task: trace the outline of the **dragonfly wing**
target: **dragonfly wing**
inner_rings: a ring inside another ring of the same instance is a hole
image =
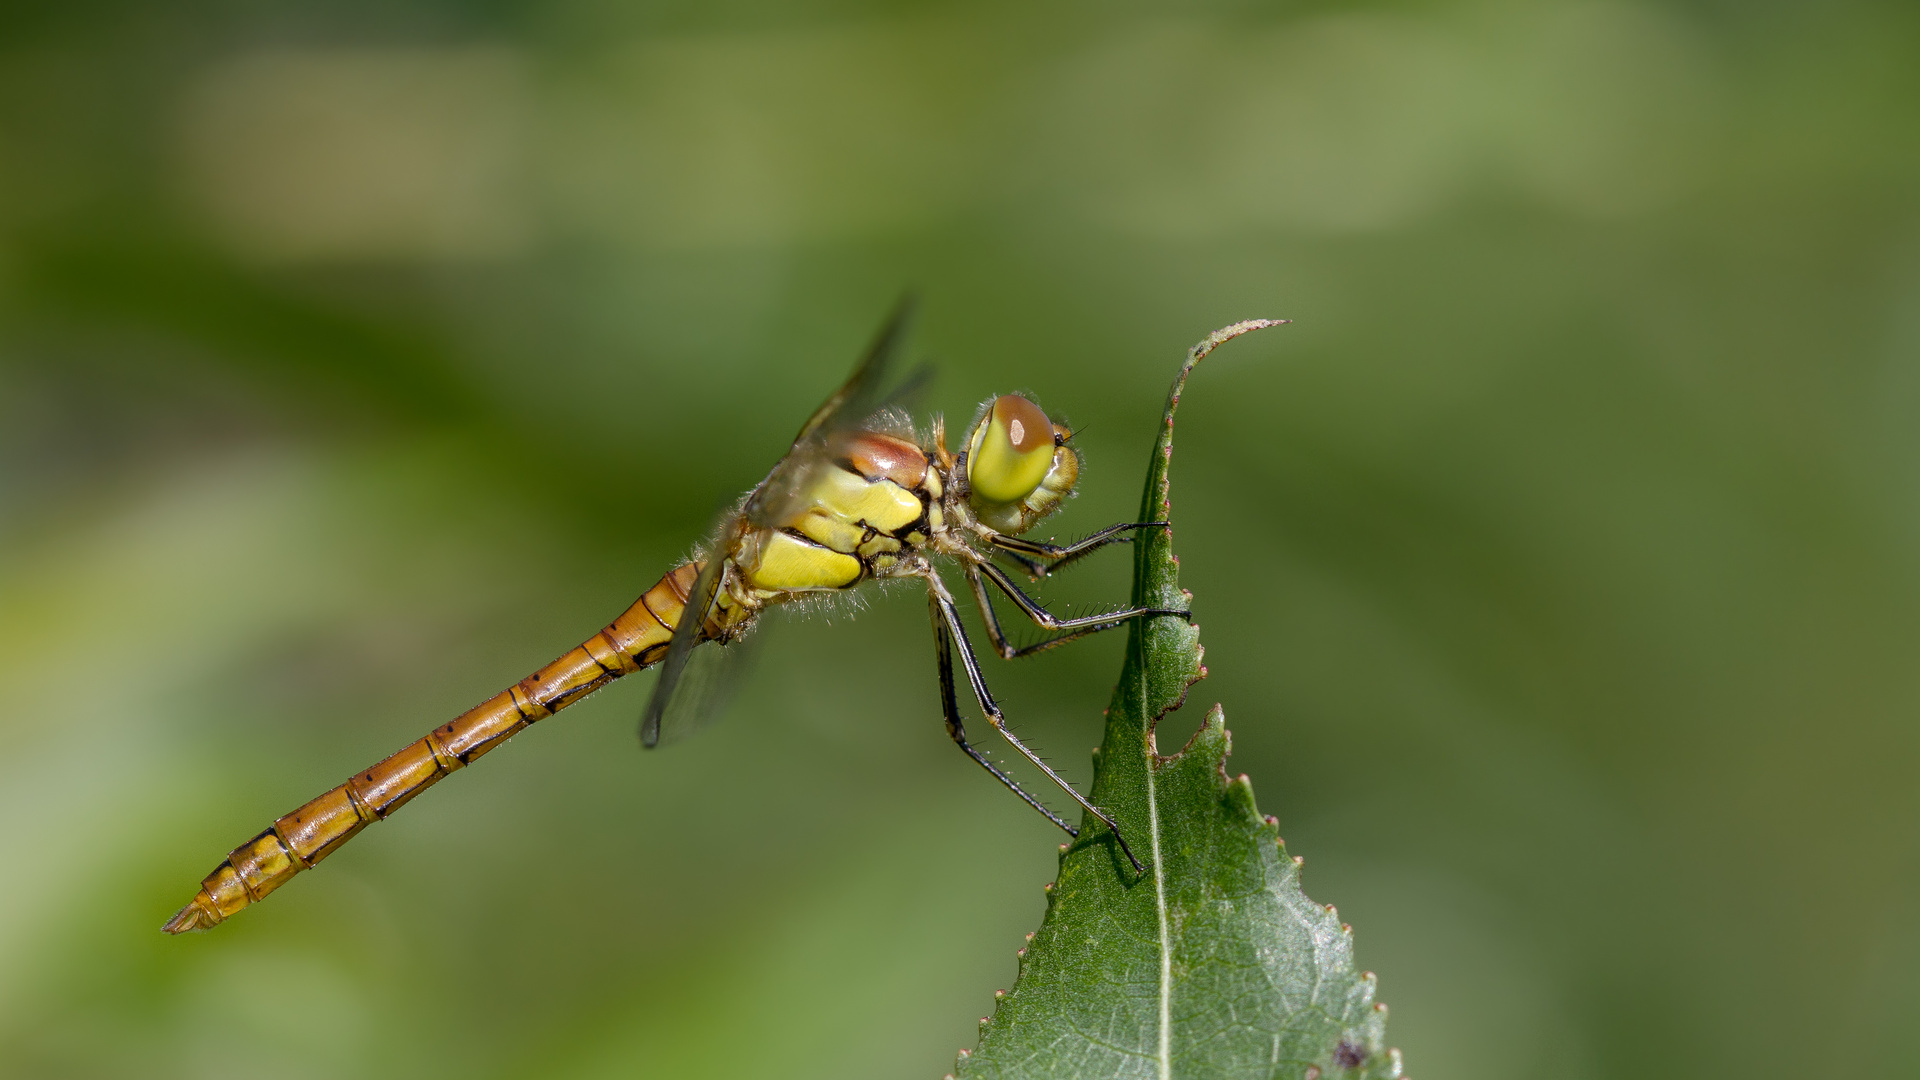
[[[787,453],[737,511],[738,516],[726,518],[715,533],[706,564],[689,595],[641,722],[642,745],[653,747],[694,730],[715,718],[745,673],[737,669],[747,646],[739,639],[702,648],[707,620],[720,590],[731,547],[744,524],[760,528],[778,528],[805,505],[819,468],[831,466],[830,443],[833,435],[857,427],[880,413],[907,401],[930,381],[931,368],[918,368],[892,392],[886,390],[915,306],[911,296],[901,300],[849,378],[807,419]]]
[[[704,629],[708,615],[716,600],[727,560],[725,551],[717,549],[709,554],[706,564],[695,581],[674,631],[658,681],[643,713],[640,733],[643,746],[651,748],[660,743],[663,718],[683,682],[696,647],[705,640]],[[723,530],[720,535],[723,541],[732,530]]]
[[[749,523],[765,528],[780,527],[804,503],[818,469],[832,466],[828,448],[833,435],[860,426],[877,414],[910,402],[931,380],[932,369],[922,365],[890,392],[886,388],[913,314],[914,300],[903,297],[847,381],[827,398],[803,426],[789,450],[750,497],[743,511]]]
[[[724,713],[740,686],[750,677],[759,649],[760,634],[755,632],[725,642],[707,642],[692,650],[681,670],[678,683],[665,703],[656,724],[654,741],[645,745],[657,746],[677,743],[709,726]]]
[[[813,436],[828,432],[843,418],[850,416],[856,423],[879,408],[879,391],[904,339],[916,306],[916,300],[910,295],[900,300],[870,347],[846,382],[822,403],[803,426],[793,443],[796,448]]]

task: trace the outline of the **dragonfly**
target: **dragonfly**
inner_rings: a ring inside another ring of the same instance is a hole
[[[787,452],[762,481],[726,512],[701,549],[666,573],[617,619],[555,661],[288,814],[228,854],[163,929],[172,934],[211,928],[254,904],[438,782],[535,724],[621,677],[658,666],[661,673],[641,716],[640,741],[649,749],[697,729],[714,715],[738,679],[732,667],[757,619],[775,606],[844,595],[869,581],[917,579],[926,586],[943,718],[949,736],[970,759],[1072,838],[1080,832],[969,740],[955,687],[962,677],[986,722],[1004,741],[1104,827],[1137,873],[1143,870],[1112,816],[1082,795],[1013,732],[991,691],[941,567],[959,565],[995,653],[1011,661],[1143,618],[1189,618],[1187,610],[1137,607],[1059,618],[1015,584],[1013,571],[1038,581],[1093,552],[1166,522],[1118,523],[1063,546],[1022,537],[1074,493],[1082,464],[1071,430],[1020,393],[997,396],[980,406],[957,453],[950,451],[940,416],[920,433],[900,406],[927,377],[923,366],[889,392],[912,304],[897,307],[850,376],[805,422]],[[999,592],[1047,636],[1017,647],[1001,625],[989,589]]]

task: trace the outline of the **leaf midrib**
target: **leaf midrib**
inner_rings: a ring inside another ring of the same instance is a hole
[[[1146,791],[1148,807],[1151,855],[1153,867],[1160,961],[1158,996],[1158,1021],[1157,1058],[1160,1080],[1171,1080],[1170,1031],[1171,965],[1172,954],[1164,874],[1160,840],[1160,825],[1154,772],[1153,749],[1150,741],[1147,748],[1149,759],[1146,764]]]
[[[1171,1053],[1171,1006],[1172,950],[1168,906],[1161,848],[1161,826],[1155,775],[1159,759],[1153,733],[1160,716],[1143,715],[1146,795],[1160,959],[1156,1051],[1159,1080],[1172,1080]],[[1164,426],[1154,451],[1159,458],[1150,466],[1150,477],[1157,473],[1162,513],[1149,516],[1165,521],[1170,514],[1170,498],[1167,488],[1165,466],[1171,451],[1173,413],[1193,368],[1219,345],[1251,331],[1284,324],[1289,320],[1249,319],[1218,330],[1192,348],[1172,388],[1162,422]],[[1140,663],[1140,691],[1137,698],[1146,714],[1154,711],[1147,663]],[[1147,491],[1150,497],[1156,484],[1150,479]],[[1181,704],[1176,701],[1160,714]]]

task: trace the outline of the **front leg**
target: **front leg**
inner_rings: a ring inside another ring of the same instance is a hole
[[[997,533],[988,539],[991,544],[1024,567],[1033,579],[1043,578],[1100,548],[1112,543],[1130,541],[1131,537],[1124,534],[1131,530],[1156,527],[1171,527],[1169,522],[1156,521],[1137,523],[1120,523],[1105,528],[1081,540],[1062,546]]]
[[[1031,794],[968,741],[956,700],[950,633],[941,613],[938,596],[929,592],[930,613],[935,640],[942,708],[948,734],[963,752],[1024,801],[1071,837],[1078,839],[1078,830]]]
[[[1190,616],[1190,611],[1141,607],[1069,619],[1060,619],[1022,592],[1000,568],[989,562],[968,561],[965,570],[990,640],[1001,657],[1009,660],[1035,654],[1091,634],[1123,625],[1129,620],[1145,616]],[[1015,647],[1007,640],[997,618],[997,614],[982,578],[989,580],[1012,600],[1033,623],[1059,635],[1025,647]]]
[[[947,642],[950,638],[977,702],[988,722],[1003,739],[1092,816],[1108,827],[1121,851],[1138,873],[1145,869],[1131,851],[1115,820],[1080,793],[1011,731],[985,683],[955,605],[937,578],[929,576],[930,602],[938,636],[943,628],[946,636],[940,636],[939,646],[945,666],[943,670],[945,701],[951,731],[955,730],[959,715],[953,705],[951,660],[947,658]],[[968,753],[1035,807],[1064,828],[1064,824],[1002,773],[987,763],[982,756],[969,749]]]

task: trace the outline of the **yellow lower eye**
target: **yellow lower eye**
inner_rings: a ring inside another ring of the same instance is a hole
[[[1013,503],[1028,497],[1045,478],[1054,456],[1051,423],[1037,405],[1019,395],[1007,395],[997,399],[975,433],[969,449],[968,478],[975,496],[989,503]]]

